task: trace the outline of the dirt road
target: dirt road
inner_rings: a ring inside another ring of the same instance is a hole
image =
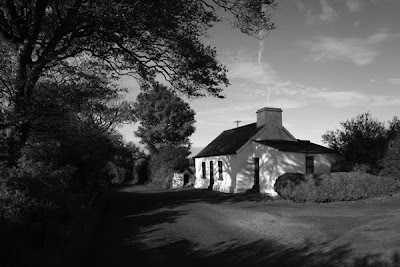
[[[255,195],[235,196],[214,192],[199,190],[156,191],[144,186],[133,186],[116,190],[111,196],[104,223],[99,231],[85,266],[247,266],[322,266],[366,266],[377,263],[376,253],[385,256],[385,261],[390,261],[390,266],[396,266],[396,259],[389,258],[396,251],[400,251],[400,203],[394,201],[373,203],[327,204],[322,205],[308,204],[296,204],[270,200]],[[383,236],[390,233],[390,237]]]

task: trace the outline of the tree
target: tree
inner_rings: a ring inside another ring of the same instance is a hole
[[[390,140],[385,153],[382,160],[382,170],[380,173],[381,176],[386,176],[393,177],[400,181],[400,138],[398,135],[395,139],[391,140]]]
[[[400,130],[400,119],[396,116],[395,116],[391,119],[393,120],[388,121],[388,123],[387,138],[389,142],[392,140],[397,139],[398,136],[399,138]]]
[[[202,44],[201,39],[209,28],[223,18],[217,14],[224,11],[232,15],[232,24],[246,34],[262,38],[259,33],[266,33],[275,27],[270,18],[270,10],[276,6],[275,0],[135,0],[27,0],[0,0],[0,66],[9,66],[1,70],[0,93],[2,108],[13,114],[0,122],[0,127],[5,128],[15,127],[16,133],[11,140],[17,142],[16,149],[21,149],[27,139],[30,128],[29,116],[31,108],[31,100],[38,82],[49,77],[60,80],[64,83],[72,83],[90,80],[94,77],[113,78],[121,74],[133,75],[142,85],[153,85],[157,74],[161,75],[177,90],[191,96],[203,96],[207,94],[219,97],[223,86],[228,85],[225,66],[217,61],[215,48]]]
[[[354,118],[340,123],[341,129],[326,132],[322,137],[324,143],[328,144],[330,148],[334,149],[343,154],[346,160],[350,165],[361,164],[367,164],[374,168],[377,167],[379,161],[383,156],[387,139],[387,132],[384,123],[381,122],[371,117],[371,114],[367,112],[359,115]]]
[[[152,185],[157,187],[166,188],[170,188],[172,184],[172,180],[174,173],[181,172],[189,168],[189,160],[187,157],[190,153],[189,148],[180,146],[165,146],[160,149],[157,154],[152,154],[150,158],[149,165],[149,173],[148,177]]]
[[[153,89],[143,92],[138,95],[137,100],[134,104],[134,112],[137,118],[141,122],[135,134],[141,138],[141,143],[145,144],[147,149],[153,154],[158,152],[162,147],[169,146],[190,146],[189,137],[195,130],[194,125],[195,121],[194,117],[195,113],[186,102],[185,102],[170,89],[158,83]]]

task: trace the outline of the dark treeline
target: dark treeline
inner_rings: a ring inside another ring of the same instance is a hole
[[[334,131],[327,131],[322,137],[324,142],[331,148],[336,150],[342,154],[344,160],[334,167],[336,171],[358,171],[365,172],[377,175],[379,174],[389,176],[400,177],[400,157],[396,157],[400,151],[399,141],[400,135],[400,120],[395,115],[391,120],[386,123],[373,118],[371,114],[367,112],[340,123],[341,128]]]
[[[72,266],[71,258],[79,258],[70,245],[84,244],[83,240],[94,223],[95,211],[112,182],[120,182],[134,173],[146,173],[146,159],[141,151],[132,144],[126,144],[115,130],[117,125],[136,121],[133,104],[120,100],[121,90],[117,85],[120,75],[129,75],[135,78],[144,91],[157,86],[157,77],[163,77],[173,89],[191,97],[211,96],[220,97],[224,87],[229,84],[226,67],[218,61],[215,47],[202,43],[202,38],[213,25],[225,18],[242,32],[253,37],[262,38],[275,27],[271,20],[271,11],[277,6],[273,0],[217,0],[213,1],[197,0],[120,1],[88,0],[29,0],[0,1],[0,237],[0,266],[60,266],[62,259],[68,259],[63,265]],[[157,144],[156,148],[161,153],[164,149]]]

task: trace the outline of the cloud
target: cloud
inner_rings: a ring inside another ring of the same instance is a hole
[[[255,84],[268,85],[276,82],[277,78],[276,72],[272,69],[270,65],[264,63],[260,64],[250,61],[239,60],[227,66],[229,67],[228,77],[231,79],[240,79],[246,81],[250,81]]]
[[[325,22],[330,22],[335,21],[338,17],[338,16],[334,9],[330,6],[326,0],[320,0],[320,4],[322,9],[322,12],[319,17],[320,19],[321,20]]]
[[[301,1],[296,1],[296,6],[298,10],[304,13],[306,19],[306,23],[311,24],[313,24],[320,21],[323,22],[332,22],[337,20],[339,16],[338,15],[336,11],[329,5],[327,0],[319,0],[319,4],[320,10],[317,15],[311,8],[306,7],[305,3]]]
[[[301,11],[305,11],[305,6],[303,2],[304,1],[298,0],[300,1],[295,1],[295,4],[297,8]]]
[[[342,108],[358,106],[367,107],[374,107],[393,106],[400,105],[400,99],[392,96],[376,95],[367,94],[363,92],[351,91],[338,91],[327,88],[318,88],[305,85],[301,83],[281,79],[271,66],[267,64],[259,64],[254,59],[254,62],[249,60],[241,61],[240,60],[230,65],[231,74],[230,75],[231,82],[238,87],[231,89],[241,96],[238,99],[239,103],[245,106],[244,110],[238,110],[240,107],[230,109],[230,112],[243,112],[250,106],[265,106],[278,107],[286,109],[294,109],[316,104],[338,108]],[[400,78],[395,78],[388,80],[395,84],[400,84]]]
[[[392,78],[388,80],[391,84],[396,85],[400,85],[400,78]]]
[[[345,3],[346,6],[351,13],[355,13],[360,11],[361,9],[361,2],[358,0],[346,0]]]
[[[366,38],[343,38],[324,36],[320,36],[311,41],[303,41],[303,46],[309,47],[310,53],[305,59],[316,62],[321,61],[341,61],[350,62],[359,66],[363,66],[371,64],[374,60],[381,52],[378,48],[383,43],[396,37],[399,37],[399,34],[393,34],[383,31],[379,31],[373,34],[372,34]]]

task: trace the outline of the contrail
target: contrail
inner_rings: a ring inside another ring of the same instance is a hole
[[[264,50],[264,30],[261,30],[259,33],[259,39],[258,56],[258,65],[260,69],[261,67],[261,63]],[[270,100],[270,88],[267,87],[267,101],[266,105],[269,106]]]
[[[259,33],[259,38],[260,38],[259,42],[258,53],[258,65],[261,66],[261,62],[264,50],[264,41],[263,37],[264,33],[264,30],[261,30]]]

